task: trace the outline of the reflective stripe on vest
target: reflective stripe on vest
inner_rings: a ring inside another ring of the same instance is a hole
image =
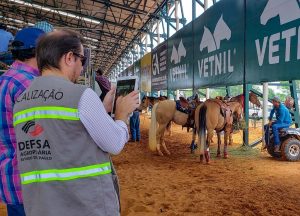
[[[14,126],[21,123],[31,120],[36,119],[52,119],[73,120],[79,120],[79,118],[78,109],[62,107],[52,106],[48,106],[44,107],[36,107],[24,110],[21,111],[14,114]]]
[[[53,181],[65,181],[72,180],[80,178],[84,178],[96,176],[99,176],[112,173],[111,172],[111,166],[110,162],[106,162],[106,163],[76,168],[60,169],[53,169],[47,170],[33,171],[21,174],[20,173],[21,178],[21,182],[23,185],[27,184],[44,182]]]

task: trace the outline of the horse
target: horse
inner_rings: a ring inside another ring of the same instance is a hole
[[[261,104],[257,96],[257,95],[252,92],[250,92],[249,95],[249,101],[253,104],[257,106],[259,108],[261,108]],[[239,94],[241,95],[238,95],[229,99],[230,102],[239,102],[242,106],[244,109],[244,94]]]
[[[177,110],[176,102],[172,100],[165,100],[158,103],[157,103],[153,106],[151,116],[151,124],[149,130],[149,147],[151,151],[157,151],[159,155],[163,156],[163,154],[161,150],[160,149],[160,145],[162,145],[165,151],[169,156],[171,154],[170,153],[167,148],[164,139],[164,133],[167,126],[170,122],[173,122],[179,125],[194,125],[194,119],[189,118],[190,115],[186,113]],[[193,109],[195,110],[196,108],[189,107],[190,113],[191,114],[193,113]]]
[[[141,111],[146,109],[150,106],[153,107],[154,105],[155,104],[159,102],[160,101],[167,100],[167,97],[166,96],[154,97],[144,96],[142,99],[141,103],[138,109]]]
[[[243,108],[240,103],[236,102],[228,102],[225,104],[229,105],[231,112],[232,110],[233,120],[233,124],[238,124],[243,118],[242,113],[243,115]],[[221,145],[221,131],[217,131],[217,138],[218,146],[217,153],[217,157],[221,157],[220,147]],[[233,132],[233,127],[231,131],[229,134],[229,145],[231,145],[233,144],[233,140],[232,136]],[[227,147],[227,146],[224,141],[224,158],[228,158]]]
[[[228,158],[227,147],[228,143],[228,139],[233,130],[233,124],[234,118],[238,120],[242,118],[242,107],[238,102],[233,102],[226,104],[219,100],[213,99],[209,99],[202,104],[196,108],[195,115],[195,126],[198,133],[198,144],[200,151],[200,160],[202,163],[204,159],[203,156],[204,155],[207,163],[209,163],[210,157],[209,148],[213,134],[214,130],[216,130],[220,139],[220,132],[224,130],[224,158]],[[218,156],[220,156],[220,146],[221,142],[218,142]],[[206,135],[206,129],[207,131],[207,138]],[[196,135],[194,132],[194,137]]]

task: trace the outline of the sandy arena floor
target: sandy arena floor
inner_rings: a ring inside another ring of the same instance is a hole
[[[272,159],[266,152],[261,153],[258,149],[251,149],[241,148],[241,133],[234,134],[234,145],[229,148],[229,159],[216,159],[216,144],[211,145],[212,161],[210,165],[201,165],[197,156],[190,154],[189,146],[191,141],[191,134],[181,130],[181,127],[173,125],[171,137],[166,136],[167,147],[173,155],[161,157],[147,149],[149,120],[147,116],[141,116],[141,123],[142,139],[141,143],[128,143],[121,154],[112,158],[117,169],[120,180],[121,188],[122,215],[139,216],[166,215],[170,216],[189,215],[287,215],[300,215],[300,162],[293,163]],[[261,136],[261,130],[251,128],[250,139],[255,140]],[[3,206],[0,206],[0,216],[6,215]]]

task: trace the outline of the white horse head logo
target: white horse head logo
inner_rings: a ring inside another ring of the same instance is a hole
[[[225,40],[230,40],[231,36],[231,31],[227,24],[225,22],[223,18],[223,15],[221,15],[221,16],[217,23],[213,35],[211,32],[205,25],[204,27],[204,31],[200,45],[200,51],[203,51],[204,48],[207,48],[209,53],[213,51],[218,50],[220,47],[221,41],[227,39]]]
[[[282,25],[298,19],[300,18],[300,11],[299,4],[297,0],[288,0],[284,1],[274,0],[269,0],[260,18],[260,21],[262,25],[266,25],[269,20],[277,16],[279,16],[281,26]]]
[[[175,46],[176,45],[173,45],[171,57],[171,62],[174,62],[172,63],[177,64],[181,62],[181,57],[186,57],[186,50],[183,44],[182,39],[181,40],[179,44],[178,49],[178,51]]]

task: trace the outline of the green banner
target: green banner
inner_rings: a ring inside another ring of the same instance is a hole
[[[167,72],[168,74],[167,67],[167,41],[166,41],[157,46],[152,52],[152,78],[151,76],[152,83],[151,87],[152,91],[156,91],[165,90],[167,89]]]
[[[193,27],[192,22],[177,32],[172,37],[168,39],[168,80],[168,89],[171,90],[184,89],[193,88]]]
[[[193,22],[194,27],[194,71],[195,87],[198,88],[241,84],[243,82],[244,60],[244,0],[223,0],[216,3]]]
[[[247,0],[246,34],[246,83],[252,83],[291,80],[300,79],[300,4],[298,0]]]

